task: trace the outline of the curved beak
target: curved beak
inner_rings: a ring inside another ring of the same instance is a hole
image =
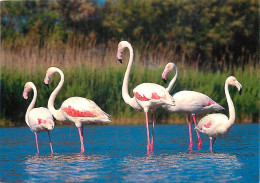
[[[238,81],[235,85],[237,88],[239,92],[239,95],[243,94],[242,93],[242,86]]]
[[[46,75],[44,79],[44,83],[47,88],[49,88],[49,77]]]
[[[162,78],[164,82],[165,84],[167,80],[167,74],[169,73],[165,71],[164,70],[162,74]]]
[[[119,59],[118,57],[118,61],[122,64],[122,59]]]
[[[119,49],[117,52],[117,57],[118,61],[122,64],[122,53]]]
[[[23,94],[24,99],[28,99],[28,93],[26,89],[24,89]]]

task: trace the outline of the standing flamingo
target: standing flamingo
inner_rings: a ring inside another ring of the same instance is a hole
[[[216,138],[223,134],[226,134],[235,122],[235,110],[234,105],[230,96],[228,88],[228,85],[236,86],[238,90],[240,95],[241,95],[242,90],[242,86],[237,80],[234,76],[230,76],[226,79],[225,84],[225,88],[224,86],[225,94],[226,96],[229,109],[229,118],[225,115],[220,113],[212,114],[210,114],[202,118],[196,126],[195,129],[208,136],[209,136],[210,142],[210,151],[212,151],[214,143]],[[212,142],[212,138],[213,136],[213,140]]]
[[[173,98],[165,88],[157,84],[153,83],[143,83],[137,86],[133,89],[133,94],[135,95],[131,98],[129,95],[128,90],[128,84],[129,76],[133,61],[133,49],[131,45],[131,44],[126,41],[121,41],[118,45],[117,59],[118,59],[121,64],[122,62],[122,53],[126,47],[127,48],[129,49],[130,55],[128,65],[125,74],[123,82],[122,91],[122,96],[125,102],[135,109],[142,110],[140,109],[144,110],[145,114],[146,123],[147,137],[147,151],[148,153],[153,151],[153,134],[151,144],[150,141],[149,135],[148,118],[148,110],[151,109],[153,110],[153,132],[154,130],[155,112],[157,108],[165,104],[167,104],[171,106],[175,105],[174,100]]]
[[[44,82],[48,87],[49,81],[49,80],[56,71],[60,74],[61,79],[58,85],[52,93],[48,101],[48,108],[52,114],[57,120],[62,121],[67,121],[75,123],[75,124],[78,129],[81,145],[81,154],[85,151],[84,147],[83,138],[83,124],[85,123],[98,122],[107,122],[105,123],[111,122],[110,120],[110,116],[99,108],[94,102],[88,99],[80,97],[72,97],[65,100],[62,104],[60,108],[61,109],[56,110],[54,107],[54,101],[58,93],[62,87],[64,83],[64,75],[62,71],[58,68],[54,67],[50,67],[46,72],[46,76],[45,77]]]
[[[50,133],[49,131],[53,129],[54,127],[54,125],[53,118],[50,112],[47,108],[39,107],[41,108],[33,108],[36,102],[37,96],[37,91],[35,85],[31,82],[27,82],[24,87],[23,95],[24,99],[28,99],[28,91],[29,93],[32,89],[34,93],[34,94],[33,98],[28,108],[25,116],[25,120],[28,126],[30,127],[31,131],[35,133],[35,137],[37,152],[38,155],[39,153],[38,142],[37,137],[37,133],[41,132],[42,131],[47,131],[48,133],[49,139],[50,144],[51,154],[53,154],[52,144],[51,142]]]
[[[199,114],[211,111],[216,111],[224,109],[221,105],[218,104],[205,94],[199,92],[193,91],[184,90],[176,93],[172,95],[174,97],[176,104],[176,106],[164,105],[163,108],[168,111],[171,112],[175,112],[184,113],[187,115],[189,128],[189,137],[190,139],[189,150],[192,150],[193,145],[191,127],[191,122],[190,118],[192,115],[195,126],[196,126],[196,121],[195,114]],[[172,69],[175,69],[175,75],[166,89],[166,90],[170,91],[174,84],[176,80],[177,76],[177,68],[175,64],[173,63],[168,63],[165,67],[165,68],[162,74],[162,78],[166,83],[167,75]],[[198,142],[198,149],[201,149],[202,142],[198,131],[197,130]]]

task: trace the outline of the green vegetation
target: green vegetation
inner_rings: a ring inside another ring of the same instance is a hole
[[[55,104],[56,108],[59,108],[62,102],[69,97],[76,96],[86,97],[96,102],[101,108],[112,116],[112,121],[116,124],[126,121],[128,123],[142,122],[144,116],[143,112],[139,112],[133,109],[124,102],[121,96],[121,90],[126,64],[122,65],[119,64],[115,65],[109,65],[105,67],[92,67],[84,65],[78,66],[71,65],[69,68],[61,67],[65,75],[65,82],[63,87],[56,99]],[[58,74],[54,75],[51,81],[49,90],[44,86],[43,81],[47,67],[43,70],[37,68],[34,73],[29,74],[25,71],[13,70],[2,68],[1,77],[1,95],[2,100],[1,105],[1,118],[6,119],[12,123],[16,122],[24,124],[24,116],[27,108],[32,98],[32,93],[27,101],[22,98],[23,86],[28,81],[34,82],[38,90],[38,99],[35,107],[43,106],[47,107],[47,102],[50,94],[58,84],[60,78]],[[251,67],[244,70],[238,69],[233,73],[243,86],[243,94],[239,96],[235,88],[230,87],[231,95],[236,108],[237,122],[258,122],[259,118],[259,112],[258,108],[259,104],[258,96],[259,92],[259,72]],[[172,90],[171,93],[186,89],[198,91],[206,94],[219,103],[227,109],[227,104],[224,93],[224,85],[225,79],[232,73],[222,73],[218,72],[214,73],[200,72],[190,69],[185,69],[179,68],[179,75],[176,84]],[[129,87],[132,96],[132,89],[137,85],[143,82],[154,82],[164,86],[161,75],[163,67],[149,68],[141,66],[136,63],[131,72]],[[158,123],[175,122],[185,122],[185,115],[179,114],[172,114],[168,113],[162,109],[159,109],[157,115]],[[227,110],[222,111],[227,114]]]

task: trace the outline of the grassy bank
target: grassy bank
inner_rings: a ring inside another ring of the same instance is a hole
[[[94,66],[82,64],[78,65],[62,66],[60,67],[63,71],[65,75],[65,82],[63,87],[56,99],[54,107],[59,108],[62,102],[69,97],[76,96],[86,97],[96,102],[101,108],[112,116],[112,120],[114,124],[126,123],[131,124],[143,123],[144,117],[143,112],[137,111],[130,108],[123,100],[121,96],[121,90],[124,74],[126,67],[126,62],[122,65],[114,63],[103,66]],[[178,79],[171,92],[172,93],[182,90],[195,90],[206,94],[227,109],[227,105],[224,93],[224,83],[226,78],[230,75],[234,75],[243,86],[243,94],[239,96],[235,87],[230,87],[230,91],[236,110],[237,119],[236,122],[259,122],[259,74],[258,70],[252,67],[248,67],[243,71],[240,69],[234,70],[233,73],[226,72],[226,73],[203,71],[198,71],[194,69],[186,69],[179,67]],[[24,84],[28,81],[34,82],[38,90],[38,98],[36,103],[36,107],[43,106],[47,107],[48,97],[57,85],[60,78],[57,73],[52,79],[48,90],[44,85],[43,80],[48,67],[36,66],[34,70],[29,70],[16,68],[12,68],[3,65],[1,71],[1,126],[25,124],[24,117],[26,110],[32,98],[31,93],[28,100],[24,100],[22,96]],[[153,82],[165,86],[161,78],[161,74],[163,70],[164,66],[154,67],[146,67],[135,63],[132,69],[129,82],[130,95],[132,96],[132,89],[137,85],[143,82]],[[170,114],[160,108],[157,113],[158,123],[180,123],[185,122],[186,118],[184,114]],[[223,113],[227,114],[228,110],[224,110]]]

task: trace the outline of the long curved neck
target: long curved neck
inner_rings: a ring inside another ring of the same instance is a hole
[[[124,77],[122,88],[122,96],[125,102],[134,108],[140,108],[140,107],[137,103],[134,98],[131,98],[128,91],[128,87],[129,77],[133,61],[133,57],[134,55],[132,46],[129,44],[126,45],[126,46],[129,50],[129,55],[130,53],[128,64]]]
[[[225,94],[226,96],[229,109],[229,118],[227,126],[228,124],[228,126],[232,126],[234,124],[235,118],[235,110],[234,105],[230,96],[228,88],[228,84],[226,81],[225,86]]]
[[[166,89],[169,93],[175,83],[177,78],[178,72],[177,73],[177,68],[175,65],[174,70],[175,68],[175,74],[171,81],[170,82],[167,88]]]
[[[59,83],[55,89],[50,96],[49,100],[48,101],[48,108],[53,115],[57,120],[62,120],[64,119],[60,119],[60,111],[55,109],[54,104],[55,99],[58,93],[62,87],[64,83],[64,76],[63,72],[59,69],[57,68],[56,72],[58,72],[59,73],[61,78]]]
[[[30,104],[27,109],[25,117],[25,120],[28,126],[29,126],[29,115],[30,111],[34,108],[36,102],[37,96],[37,91],[35,86],[31,86],[33,90],[34,95],[32,100]]]

